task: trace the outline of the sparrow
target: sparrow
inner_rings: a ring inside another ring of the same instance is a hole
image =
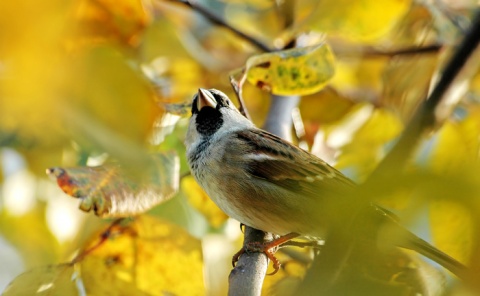
[[[332,222],[334,216],[342,212],[337,209],[348,202],[349,192],[355,189],[356,183],[318,157],[290,143],[275,135],[256,127],[252,122],[242,115],[225,94],[218,90],[200,88],[193,98],[190,120],[185,140],[187,159],[192,175],[218,207],[231,217],[250,227],[279,235],[279,239],[265,245],[264,253],[273,261],[276,271],[279,265],[271,250],[281,244],[298,236],[321,238],[325,236]],[[396,246],[416,251],[438,263],[460,277],[465,273],[466,267],[456,260],[415,235],[399,224],[397,217],[387,210],[372,203],[367,206],[362,217],[379,230],[385,225],[401,238]],[[378,236],[376,232],[369,235],[362,235],[373,240]]]

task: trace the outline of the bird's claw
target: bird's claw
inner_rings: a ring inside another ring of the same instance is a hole
[[[245,253],[263,253],[272,261],[274,270],[266,275],[273,275],[277,273],[281,266],[280,261],[276,258],[274,254],[279,249],[278,245],[270,246],[270,243],[251,242],[246,244],[232,257],[232,265],[234,268],[241,255]]]
[[[236,263],[242,254],[247,253],[251,253],[255,252],[259,253],[263,253],[272,261],[274,270],[267,275],[273,275],[277,273],[281,266],[280,261],[274,256],[275,252],[284,244],[294,238],[300,236],[296,233],[292,233],[285,235],[273,240],[273,241],[265,243],[257,242],[252,242],[246,243],[242,249],[237,252],[232,258],[232,264],[234,268]]]

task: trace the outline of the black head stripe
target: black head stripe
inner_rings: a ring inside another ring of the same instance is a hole
[[[208,136],[213,134],[223,125],[223,120],[221,112],[217,109],[212,108],[208,107],[204,107],[197,113],[196,122],[196,128],[198,132],[203,135]]]

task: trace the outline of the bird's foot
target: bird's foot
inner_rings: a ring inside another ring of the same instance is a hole
[[[269,242],[264,243],[258,242],[250,242],[244,245],[244,247],[234,255],[232,259],[232,264],[234,268],[236,263],[242,254],[247,253],[252,253],[254,252],[263,253],[273,262],[274,271],[267,275],[273,275],[277,273],[281,266],[280,261],[276,258],[274,254],[280,247],[294,238],[298,237],[300,235],[296,233],[291,233],[279,237]]]

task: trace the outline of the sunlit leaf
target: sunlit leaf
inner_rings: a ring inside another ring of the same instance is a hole
[[[280,33],[285,27],[283,19],[284,16],[279,12],[279,7],[286,4],[284,2],[280,4],[273,1],[261,1],[251,0],[249,1],[236,1],[237,3],[233,1],[227,1],[229,2],[225,9],[225,16],[234,27],[238,28],[242,28],[242,31],[259,39],[266,39],[266,37],[274,37]],[[262,31],[258,29],[262,27]]]
[[[381,100],[382,104],[386,105],[396,111],[404,120],[408,120],[413,111],[426,97],[430,86],[430,82],[435,70],[438,59],[436,54],[421,54],[423,55],[409,56],[395,59],[390,62],[385,70],[383,78],[385,86]]]
[[[139,36],[151,20],[150,11],[146,9],[146,5],[141,0],[124,0],[120,1],[102,0],[80,0],[75,10],[74,14],[76,22],[76,33],[70,43],[81,45],[103,42],[117,42],[132,46],[138,45],[140,39]]]
[[[370,57],[366,58],[354,57],[344,57],[336,60],[336,72],[331,82],[331,84],[337,91],[358,101],[372,101],[376,100],[383,86],[381,78],[388,61],[388,58],[382,57]]]
[[[15,216],[8,213],[8,209],[4,207],[0,217],[0,229],[2,236],[10,242],[22,256],[26,263],[26,267],[30,267],[48,264],[55,261],[59,253],[59,245],[52,233],[44,222],[45,218],[44,207],[38,206],[23,215]],[[2,196],[2,202],[4,202],[4,196]],[[22,186],[27,186],[27,183]]]
[[[411,7],[404,17],[399,20],[394,27],[385,38],[388,42],[389,48],[395,49],[396,48],[402,48],[425,45],[435,44],[439,42],[438,37],[438,31],[435,29],[432,14],[429,9],[430,5],[427,6],[422,3],[412,3]]]
[[[0,31],[0,64],[2,69],[0,77],[0,87],[2,91],[0,98],[0,130],[7,135],[10,134],[12,144],[26,146],[47,144],[48,147],[57,147],[66,142],[64,127],[60,124],[58,115],[53,107],[59,103],[58,87],[65,76],[62,65],[65,61],[62,55],[63,51],[61,45],[62,38],[71,25],[68,21],[69,1],[59,1],[53,0],[42,3],[32,3],[25,1],[0,3],[0,26],[9,29]]]
[[[199,86],[203,85],[202,78],[202,72],[200,66],[191,59],[158,57],[149,64],[142,65],[142,69],[147,78],[150,80],[155,89],[157,103],[162,106],[166,111],[176,115],[187,115],[190,111],[193,94],[197,91]]]
[[[146,216],[142,216],[137,218],[127,226],[119,226],[118,233],[113,229],[110,238],[87,255],[80,263],[80,271],[85,288],[88,295],[139,295],[133,292],[140,292],[146,295],[204,295],[202,254],[200,242],[178,226]],[[90,243],[86,244],[86,249],[97,244],[100,234],[92,236]]]
[[[316,8],[309,17],[308,22],[308,28],[318,30],[322,32],[339,35],[357,41],[372,41],[376,40],[383,35],[406,13],[410,6],[411,0],[389,0],[385,1],[365,0],[360,1],[338,0],[319,1]]]
[[[397,136],[402,129],[402,125],[399,119],[392,113],[384,109],[376,109],[368,119],[357,131],[354,135],[349,144],[342,148],[342,153],[339,158],[336,166],[339,168],[353,167],[358,173],[358,177],[365,178],[375,168],[377,163],[383,157],[386,150],[386,144]]]
[[[459,122],[447,121],[438,132],[436,139],[436,143],[430,156],[427,165],[434,171],[440,173],[453,173],[470,169],[471,164],[478,160],[480,125],[478,110],[473,109],[471,115]],[[454,257],[464,262],[469,259],[473,245],[473,231],[474,223],[473,218],[465,206],[453,200],[440,200],[431,203],[430,208],[431,226],[433,238],[435,243],[438,247]],[[455,193],[461,195],[472,194],[465,190],[464,192],[457,192]],[[455,152],[452,154],[452,147],[455,147]]]
[[[115,134],[138,143],[143,143],[151,130],[154,121],[161,111],[154,103],[152,90],[140,73],[129,66],[125,59],[114,47],[98,47],[88,51],[77,58],[73,59],[70,66],[72,72],[69,81],[69,93],[73,98],[66,102],[62,101],[59,107],[66,107],[61,114],[65,119],[66,123],[73,127],[75,132],[82,131],[81,126],[85,124],[82,120],[88,120],[88,117],[93,117],[98,124],[105,128],[113,130]],[[95,137],[88,134],[95,133],[95,130],[84,131],[88,141]]]
[[[47,173],[55,177],[60,188],[66,193],[81,200],[80,209],[87,211],[93,210],[95,214],[102,217],[113,216],[119,217],[133,215],[144,212],[168,199],[178,190],[179,168],[178,157],[173,153],[152,155],[152,164],[142,172],[136,172],[113,164],[94,167],[62,168],[48,168]]]
[[[192,176],[188,176],[183,178],[181,184],[182,191],[183,191],[192,205],[205,216],[212,226],[217,227],[221,226],[229,217],[221,210],[213,202],[203,190],[196,182]]]
[[[72,265],[66,264],[62,264],[60,265],[54,265],[36,268],[26,272],[18,276],[11,282],[2,295],[6,296],[31,295],[47,295],[51,296],[72,295],[82,295],[81,291],[77,286],[75,282],[77,276]]]
[[[474,220],[469,211],[463,206],[456,202],[452,201],[439,200],[430,203],[430,218],[433,241],[437,247],[451,256],[462,262],[467,263],[470,257],[474,243],[473,239],[474,225]]]
[[[309,96],[303,97],[300,103],[300,109],[303,120],[308,121],[313,121],[320,124],[328,124],[338,120],[350,110],[355,103],[337,92],[332,88],[326,88],[319,93]]]
[[[249,82],[257,86],[274,94],[281,95],[304,95],[314,93],[322,89],[333,76],[335,71],[334,61],[334,57],[330,47],[325,43],[308,47],[291,49],[282,51],[258,55],[251,57],[247,62],[247,78]]]
[[[479,139],[480,133],[480,126],[479,113],[478,110],[460,122],[447,121],[438,132],[436,139],[436,143],[429,158],[428,166],[436,172],[443,173],[454,172],[460,170],[478,158],[478,153],[480,145]],[[455,147],[455,153],[452,153],[452,147]]]

